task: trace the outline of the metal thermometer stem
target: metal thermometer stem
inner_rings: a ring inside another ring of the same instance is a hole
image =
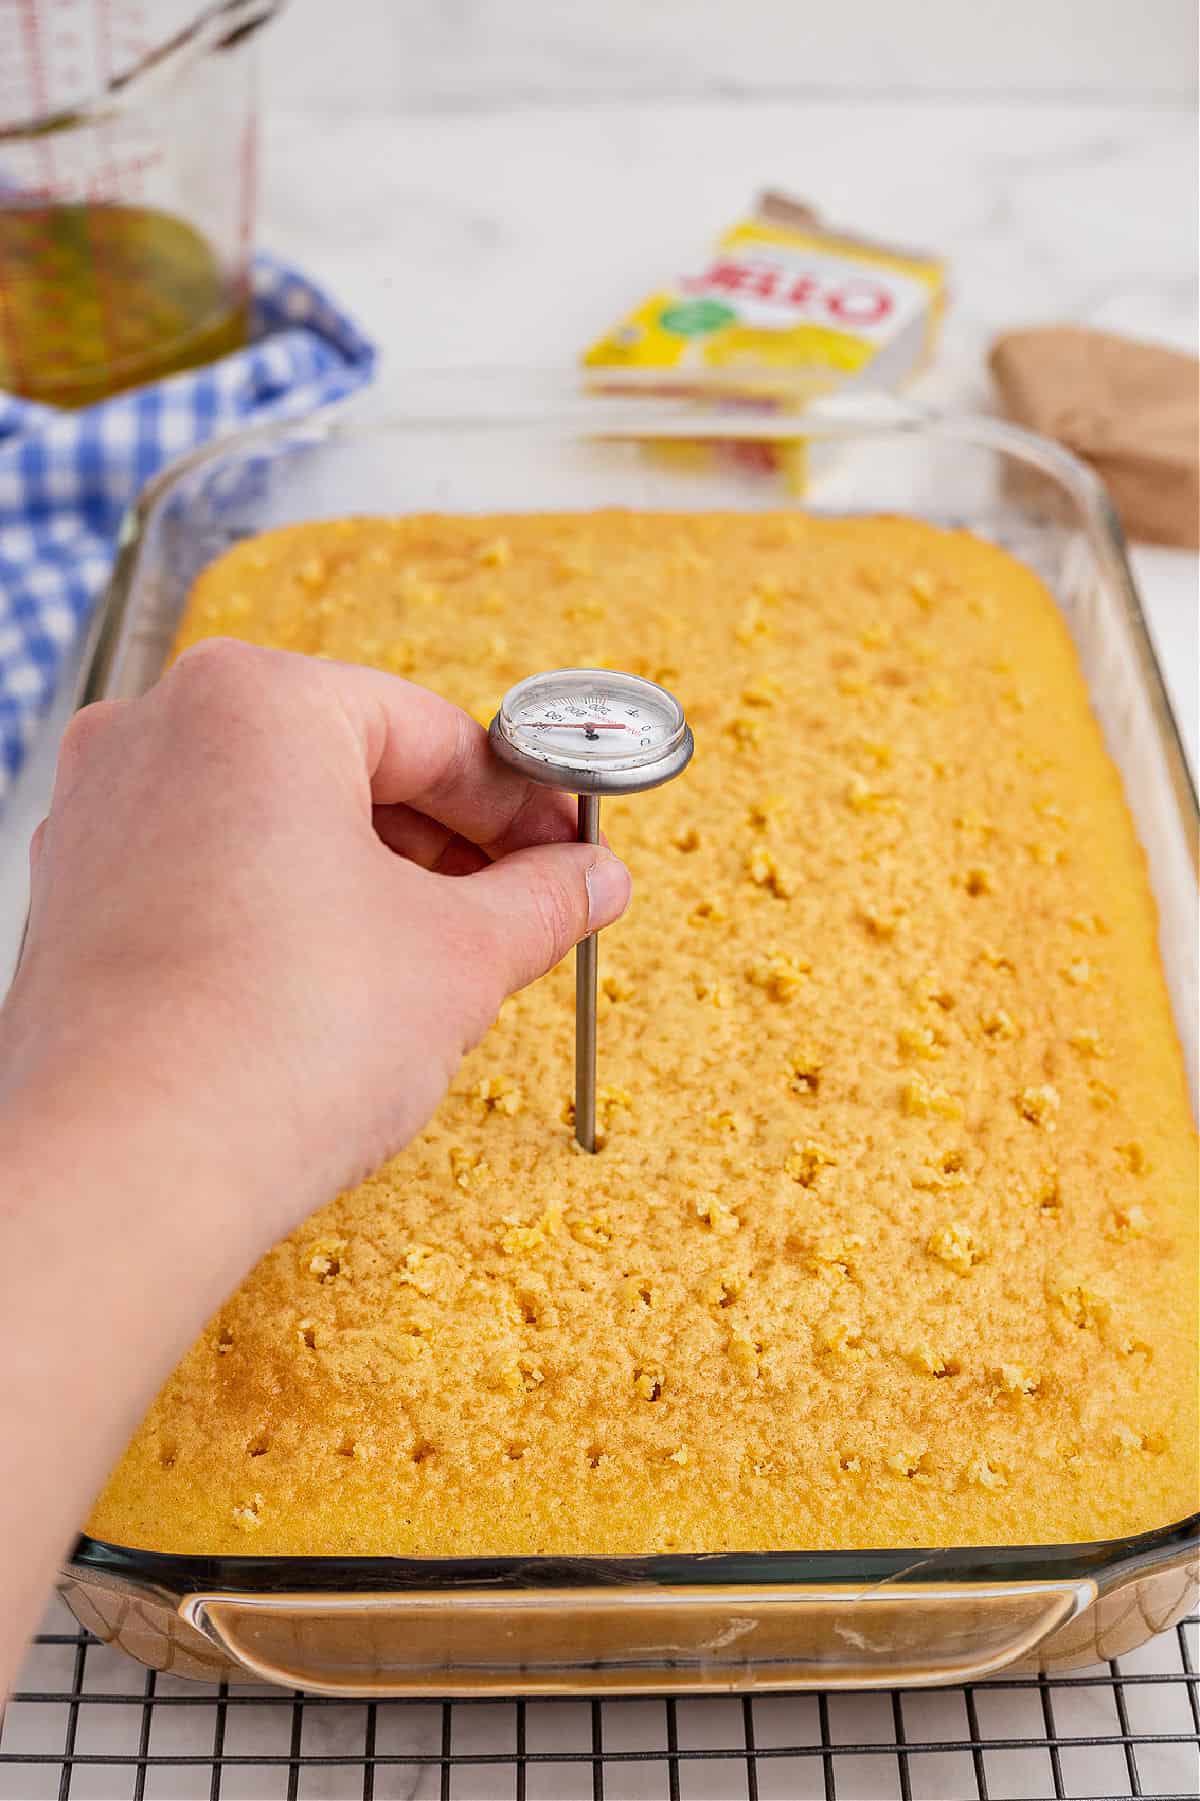
[[[577,841],[598,846],[601,795],[630,795],[657,787],[684,771],[694,751],[693,737],[678,700],[661,686],[641,676],[610,669],[571,667],[529,676],[508,691],[489,727],[489,740],[496,756],[531,782],[577,795]],[[596,1151],[597,989],[598,943],[594,932],[578,942],[576,956],[575,1137],[584,1151]]]
[[[578,1143],[588,1152],[596,1151],[597,998],[598,938],[594,931],[579,941],[576,951],[575,1133]],[[599,844],[600,796],[593,794],[578,796],[578,839],[580,843]]]

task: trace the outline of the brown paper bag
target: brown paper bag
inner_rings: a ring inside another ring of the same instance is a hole
[[[1014,420],[1054,439],[1088,462],[1104,481],[1130,538],[1186,548],[1200,548],[1200,366],[1195,358],[1171,350],[1076,326],[1049,326],[1007,333],[994,341],[989,360],[1004,411]]]

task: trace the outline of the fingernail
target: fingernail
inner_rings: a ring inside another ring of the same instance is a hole
[[[627,906],[631,891],[631,879],[627,866],[610,852],[603,852],[586,872],[586,883],[589,902],[588,931],[598,930],[618,919]]]

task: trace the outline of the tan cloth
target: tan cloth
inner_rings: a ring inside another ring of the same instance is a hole
[[[995,340],[989,361],[1004,410],[1014,420],[1056,440],[1090,463],[1105,483],[1130,538],[1187,548],[1200,548],[1200,406],[1200,364],[1190,355],[1076,326],[1050,326],[1011,332]]]

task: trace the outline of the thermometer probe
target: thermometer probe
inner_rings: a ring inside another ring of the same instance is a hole
[[[598,844],[601,796],[637,793],[660,785],[682,772],[692,757],[695,742],[678,700],[662,687],[642,677],[614,671],[571,668],[530,676],[509,690],[490,726],[489,737],[495,755],[534,782],[578,795],[578,841]],[[576,953],[575,1136],[589,1153],[596,1150],[596,1061],[597,939],[594,932],[580,941]]]

